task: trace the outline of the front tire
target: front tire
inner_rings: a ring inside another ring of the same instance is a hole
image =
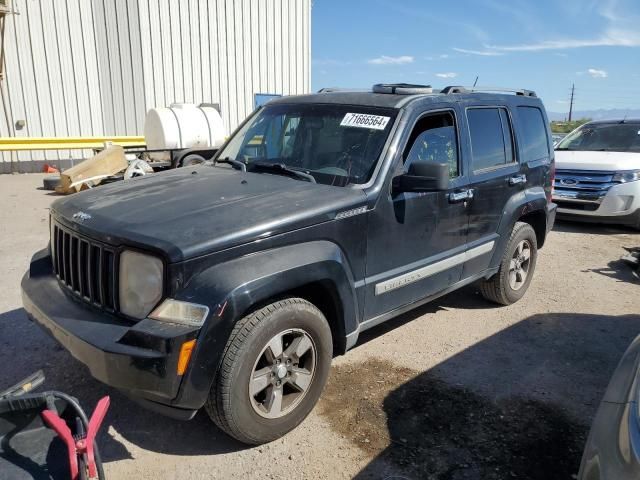
[[[485,299],[503,305],[509,305],[515,303],[523,297],[529,286],[535,270],[537,255],[537,241],[535,232],[529,223],[517,222],[513,229],[502,259],[498,272],[488,280],[481,281],[479,285],[481,293]]]
[[[319,398],[328,377],[333,350],[331,332],[328,322],[320,310],[308,301],[300,298],[288,298],[270,304],[246,316],[235,325],[225,348],[222,361],[205,406],[206,411],[217,426],[231,436],[244,443],[251,444],[260,444],[272,441],[284,435],[301,423],[311,411]]]

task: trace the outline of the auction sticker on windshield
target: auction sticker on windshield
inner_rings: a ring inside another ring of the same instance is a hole
[[[350,127],[368,128],[369,129],[384,130],[390,118],[390,117],[367,114],[350,113],[346,113],[340,124],[341,126]]]

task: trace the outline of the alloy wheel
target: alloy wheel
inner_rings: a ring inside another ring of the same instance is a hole
[[[522,240],[518,244],[510,261],[509,272],[509,284],[512,289],[516,291],[523,287],[526,282],[529,272],[531,256],[531,243],[527,240]]]
[[[248,390],[251,404],[255,412],[263,417],[271,419],[283,417],[293,410],[303,399],[312,383],[316,368],[317,358],[316,347],[312,338],[307,332],[301,329],[290,329],[275,335],[265,346],[255,362],[249,382]]]

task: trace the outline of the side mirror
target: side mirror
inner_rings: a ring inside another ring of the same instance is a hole
[[[411,164],[407,173],[393,178],[393,190],[397,192],[417,192],[440,191],[449,189],[449,165],[446,163],[438,163],[419,161],[414,161]]]

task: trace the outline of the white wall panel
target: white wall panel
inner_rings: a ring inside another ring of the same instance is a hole
[[[310,0],[12,0],[19,15],[8,16],[5,32],[6,79],[3,85],[7,99],[8,122],[0,114],[0,136],[58,137],[104,135],[142,135],[145,112],[150,108],[178,102],[219,103],[227,126],[232,130],[254,109],[254,93],[281,94],[307,93],[310,88]],[[1,154],[0,172],[10,171],[12,159],[15,170],[28,171],[40,168],[42,161],[76,161],[90,153],[85,151],[34,151]],[[23,129],[15,129],[18,119],[26,122]]]

